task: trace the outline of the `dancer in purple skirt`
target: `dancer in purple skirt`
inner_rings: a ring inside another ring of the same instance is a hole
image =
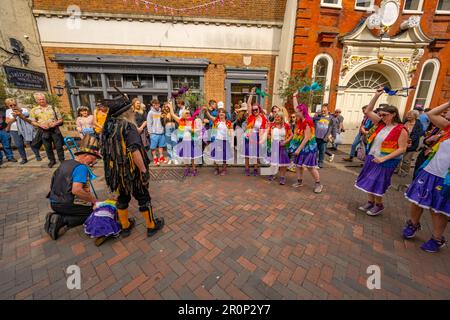
[[[180,117],[175,114],[173,109],[172,102],[169,102],[170,113],[173,118],[179,125],[177,130],[178,138],[178,143],[175,145],[174,150],[177,156],[185,165],[184,177],[186,177],[190,175],[197,176],[198,172],[196,168],[197,163],[201,162],[202,156],[202,124],[200,119],[196,119],[195,116],[191,116],[190,111],[186,109],[182,111],[182,116]],[[190,171],[190,166],[192,166],[192,171]]]
[[[355,183],[355,187],[367,193],[368,195],[368,203],[358,208],[362,211],[371,216],[377,216],[381,214],[384,209],[383,196],[387,190],[391,183],[391,178],[395,169],[400,162],[403,154],[406,152],[408,141],[408,131],[403,125],[399,116],[398,109],[394,106],[388,105],[382,108],[378,116],[373,110],[380,96],[384,93],[384,89],[380,87],[370,102],[365,111],[367,117],[375,124],[368,134],[367,155],[363,168]]]
[[[253,87],[247,103],[248,112],[247,124],[245,133],[243,135],[243,142],[242,155],[245,159],[245,175],[250,177],[250,158],[257,162],[254,165],[253,175],[258,176],[258,160],[265,158],[267,154],[266,145],[268,122],[261,107],[257,104],[252,104],[253,97],[257,88]]]
[[[405,197],[412,203],[411,208],[411,219],[407,221],[406,225],[403,231],[403,237],[407,239],[413,238],[418,230],[421,228],[420,219],[424,209],[430,209],[431,213],[433,229],[431,239],[420,246],[425,251],[434,253],[446,245],[446,240],[443,235],[450,217],[450,121],[440,115],[449,108],[450,104],[448,102],[431,110],[427,114],[431,122],[437,127],[443,130],[438,142],[433,148],[427,160],[423,163],[417,176],[406,192]]]
[[[234,161],[234,149],[232,145],[233,141],[233,129],[231,121],[226,119],[226,110],[223,108],[219,108],[217,118],[212,117],[207,108],[205,106],[204,110],[206,115],[213,123],[211,131],[211,159],[215,161],[216,165],[215,169],[214,174],[223,176],[226,175],[227,163]],[[222,170],[219,169],[219,164],[223,165],[222,166]]]
[[[297,182],[292,186],[296,188],[303,186],[303,171],[306,167],[315,181],[314,193],[321,193],[323,189],[323,186],[320,181],[320,176],[318,170],[318,149],[314,133],[315,129],[314,124],[308,112],[308,107],[303,104],[298,105],[297,96],[297,92],[293,97],[293,102],[296,107],[296,116],[298,120],[293,137],[290,143],[288,150],[289,152],[294,154],[294,163],[297,168]]]
[[[279,111],[274,114],[274,121],[269,125],[268,136],[268,141],[270,145],[268,148],[270,151],[269,161],[272,166],[278,166],[280,171],[279,180],[280,185],[285,185],[286,181],[286,170],[290,163],[290,159],[287,152],[287,148],[292,138],[292,132],[289,124],[285,122],[285,116],[283,111]],[[268,179],[273,180],[274,176],[271,175]]]

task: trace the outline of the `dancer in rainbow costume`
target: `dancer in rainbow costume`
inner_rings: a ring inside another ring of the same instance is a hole
[[[297,182],[292,186],[299,187],[303,186],[303,174],[304,168],[307,168],[315,181],[314,193],[321,193],[323,189],[323,186],[320,181],[320,176],[318,170],[318,150],[314,132],[314,124],[308,112],[308,107],[304,104],[299,104],[297,98],[297,92],[293,97],[293,101],[296,111],[297,123],[292,141],[290,143],[289,152],[295,154],[294,163],[297,167]]]
[[[290,159],[288,155],[288,151],[292,137],[293,137],[290,125],[285,121],[285,115],[283,111],[279,111],[273,114],[274,122],[270,123],[268,131],[268,140],[269,161],[272,166],[277,166],[280,172],[279,177],[279,181],[280,185],[285,185],[286,181],[285,177],[287,168],[290,164]],[[274,180],[274,176],[272,174],[269,178],[270,181]]]
[[[215,161],[216,165],[215,169],[214,174],[223,176],[226,175],[227,163],[233,161],[234,161],[233,145],[233,127],[231,121],[226,119],[226,110],[223,108],[219,108],[218,111],[217,118],[212,117],[207,107],[204,107],[205,113],[206,115],[213,123],[211,131],[211,159]],[[222,170],[219,169],[219,164],[222,164]]]
[[[384,89],[378,89],[376,93],[365,110],[366,114],[374,124],[368,134],[367,155],[363,168],[355,183],[355,187],[367,193],[368,197],[368,202],[358,208],[369,216],[377,216],[381,214],[384,209],[383,197],[391,183],[391,178],[395,169],[398,165],[407,149],[409,134],[407,130],[403,125],[399,116],[398,109],[394,106],[389,105],[382,108],[378,115],[373,110],[379,97],[384,93]]]
[[[433,229],[431,239],[423,244],[420,248],[431,253],[437,252],[446,245],[446,240],[443,235],[450,217],[450,117],[443,118],[441,114],[449,109],[450,103],[448,102],[433,109],[427,113],[431,122],[437,127],[442,129],[442,134],[438,142],[433,148],[427,160],[423,163],[417,176],[407,190],[404,196],[412,203],[410,212],[411,218],[407,222],[403,232],[403,237],[406,239],[414,238],[417,231],[421,229],[420,219],[424,209],[429,209],[431,213]]]

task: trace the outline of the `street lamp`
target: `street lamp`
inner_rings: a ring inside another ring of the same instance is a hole
[[[62,85],[60,81],[58,81],[56,86],[52,88],[56,91],[56,95],[59,97],[63,97],[64,90],[66,90],[68,95],[70,107],[72,115],[73,117],[73,110],[72,95],[77,96],[79,95],[79,87],[75,86],[71,86],[67,80],[64,82],[64,86]]]

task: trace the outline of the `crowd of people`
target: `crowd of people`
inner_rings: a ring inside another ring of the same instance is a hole
[[[88,190],[88,182],[95,177],[87,167],[103,156],[106,182],[112,191],[117,193],[117,209],[123,236],[129,235],[135,221],[128,217],[128,204],[132,196],[136,198],[147,224],[148,234],[152,235],[164,225],[164,219],[154,218],[148,191],[149,165],[184,164],[184,175],[196,177],[199,173],[198,166],[207,160],[214,164],[214,175],[221,176],[227,175],[227,166],[241,159],[246,177],[262,175],[262,167],[276,168],[267,175],[272,182],[277,174],[281,185],[286,185],[286,170],[296,171],[297,180],[292,187],[303,187],[303,171],[307,169],[314,180],[314,193],[323,192],[319,169],[323,168],[326,154],[333,162],[334,156],[330,151],[337,149],[344,131],[344,119],[339,108],[330,113],[326,104],[314,115],[310,115],[308,106],[297,101],[297,93],[293,97],[294,113],[289,114],[284,107],[273,106],[268,113],[254,100],[256,88],[252,88],[248,101],[237,103],[228,114],[223,102],[209,101],[208,105],[192,110],[180,99],[161,103],[154,99],[147,108],[137,98],[129,101],[127,97],[98,103],[92,115],[87,107],[78,107],[77,132],[84,145],[76,154],[77,158],[68,162],[64,161],[63,139],[59,128],[64,122],[58,108],[48,105],[43,94],[34,94],[37,106],[29,110],[18,107],[16,99],[6,99],[6,113],[0,113],[0,137],[7,160],[16,162],[8,141],[12,137],[22,159],[21,164],[28,162],[24,146],[29,144],[39,162],[41,160],[39,148],[44,146],[51,167],[55,166],[54,146],[61,164],[55,174],[50,199],[55,212],[46,219],[46,229],[55,240],[61,230],[84,222],[97,200]],[[412,238],[420,228],[420,218],[424,208],[432,211],[433,235],[421,248],[436,253],[446,242],[443,235],[450,213],[450,149],[450,115],[448,102],[431,110],[423,110],[419,107],[407,112],[403,122],[397,107],[383,103],[376,109],[378,98],[385,93],[380,88],[368,105],[362,108],[364,116],[348,157],[343,161],[352,162],[357,156],[364,164],[354,186],[367,194],[367,202],[358,208],[370,216],[378,216],[385,210],[384,197],[390,186],[393,174],[397,172],[402,177],[409,175],[414,162],[413,179],[404,196],[412,202],[411,219],[407,221],[403,234],[406,239]],[[72,187],[62,186],[68,173],[72,178]],[[85,204],[74,208],[77,198],[89,204],[87,210]],[[72,190],[67,194],[61,194],[59,190]],[[63,218],[67,215],[77,217],[73,220]],[[79,169],[80,163],[88,169]],[[72,209],[65,207],[68,202]]]

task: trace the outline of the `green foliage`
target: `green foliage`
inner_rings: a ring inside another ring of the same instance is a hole
[[[291,74],[283,73],[279,81],[278,93],[281,98],[285,101],[293,101],[291,100],[295,92],[299,93],[297,98],[299,103],[303,103],[311,107],[322,103],[324,82],[316,81],[321,85],[321,89],[314,92],[298,92],[304,86],[310,86],[314,82],[313,79],[307,77],[308,72],[308,68],[302,69],[294,70]]]
[[[206,105],[206,100],[205,96],[203,92],[193,92],[189,91],[181,96],[180,96],[185,102],[188,108],[192,111],[194,111],[199,108],[205,105]]]

